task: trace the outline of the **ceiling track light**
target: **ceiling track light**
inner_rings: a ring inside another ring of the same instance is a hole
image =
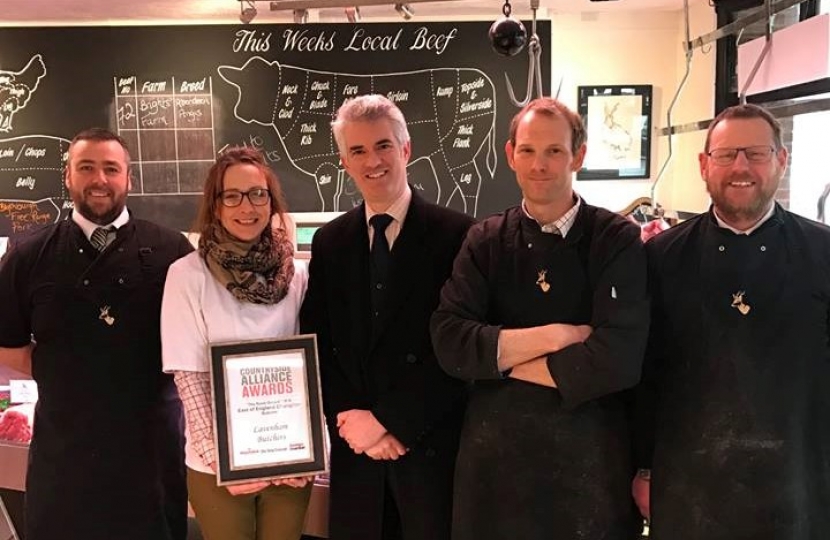
[[[247,24],[251,23],[256,16],[257,16],[258,12],[253,1],[247,0],[240,3],[240,14],[239,19],[243,24]]]
[[[405,20],[409,20],[413,17],[414,13],[414,9],[408,4],[395,4],[395,9]]]
[[[344,11],[347,18],[348,22],[352,23],[356,23],[361,21],[361,17],[360,10],[359,6],[353,6],[351,7],[346,7]]]
[[[309,14],[308,9],[294,9],[293,12],[293,19],[295,24],[305,24],[308,22]]]
[[[357,5],[362,7],[371,6],[385,6],[395,4],[396,1],[404,1],[402,0],[302,0],[271,0],[270,5],[271,11],[276,11],[302,9],[320,9],[343,8],[351,7]],[[406,0],[407,7],[419,2],[430,2],[469,1],[467,0]],[[410,6],[410,12],[414,12]],[[242,1],[250,1],[248,0],[239,0]]]

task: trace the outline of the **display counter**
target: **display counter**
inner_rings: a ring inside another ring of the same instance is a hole
[[[24,492],[29,448],[29,444],[4,441],[0,441],[0,488],[17,492]],[[329,488],[327,480],[316,482],[313,487],[303,534],[317,538],[328,538],[328,520]],[[0,365],[0,385],[8,384],[9,378],[22,378],[22,376]]]
[[[28,457],[28,444],[0,441],[0,474],[0,488],[20,491],[24,491],[25,487],[26,470]]]
[[[0,441],[0,483],[0,488],[23,492],[25,488],[26,469],[29,449],[27,444],[7,442]],[[304,534],[318,538],[328,538],[328,514],[329,492],[328,484],[323,482],[314,484],[307,513]]]
[[[0,440],[0,489],[6,489],[24,492],[29,444]],[[10,379],[31,379],[31,377],[0,364],[0,386],[7,386]]]

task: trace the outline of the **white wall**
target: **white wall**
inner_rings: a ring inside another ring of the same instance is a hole
[[[670,209],[697,212],[707,211],[709,204],[709,197],[700,175],[697,156],[704,149],[706,130],[674,135],[673,142],[675,154],[666,172],[672,173],[659,181],[657,201]],[[693,50],[689,77],[679,97],[673,114],[672,123],[676,125],[710,119],[714,117],[715,99],[715,43]],[[690,9],[690,38],[694,39],[717,28],[714,10],[706,1],[696,2]],[[685,55],[681,47],[676,51],[678,70],[676,75],[678,84],[685,70]],[[681,42],[686,39],[683,17],[678,20],[678,32]],[[662,137],[661,145],[666,146],[667,137]],[[657,124],[662,127],[668,123],[664,120]],[[668,106],[669,95],[664,106]]]
[[[569,13],[553,15],[552,58],[551,77],[555,85],[564,77],[560,99],[569,106],[576,107],[578,85],[594,85],[651,84],[654,92],[652,125],[655,129],[666,126],[666,111],[685,70],[685,62],[682,44],[685,38],[683,11]],[[674,210],[698,211],[706,209],[706,195],[698,176],[696,155],[703,144],[699,142],[700,134],[675,135],[673,158],[659,184],[656,200],[665,207]],[[652,184],[668,153],[667,137],[653,135],[651,180],[575,181],[576,190],[591,203],[615,210],[621,209],[638,197],[650,196]],[[703,56],[698,48],[692,63],[690,75],[673,113],[674,124],[711,118],[714,105],[714,52]],[[715,28],[714,10],[704,1],[696,1],[690,11],[690,33],[692,39]]]

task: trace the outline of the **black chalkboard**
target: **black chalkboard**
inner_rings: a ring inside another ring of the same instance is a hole
[[[282,181],[291,211],[344,211],[360,203],[359,192],[341,168],[329,126],[333,113],[346,97],[370,92],[383,93],[398,103],[407,118],[413,145],[408,180],[429,200],[481,217],[516,203],[521,197],[503,154],[509,121],[518,108],[508,101],[504,79],[507,74],[523,97],[529,62],[525,53],[508,59],[492,51],[487,34],[491,22],[481,22],[142,27],[9,28],[0,31],[0,236],[14,236],[67,216],[71,208],[61,176],[69,138],[89,126],[106,126],[124,136],[132,149],[134,182],[128,205],[137,215],[185,231],[192,224],[205,175],[217,152],[230,145],[253,145],[263,150]],[[542,21],[537,29],[542,39],[542,66],[550,66],[550,22]]]

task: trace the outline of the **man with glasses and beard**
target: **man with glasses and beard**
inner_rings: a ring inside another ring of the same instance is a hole
[[[723,110],[710,125],[704,151],[699,155],[700,170],[712,200],[711,210],[659,235],[647,244],[653,311],[650,341],[637,403],[639,471],[632,485],[641,512],[651,517],[651,536],[656,540],[804,540],[830,537],[830,373],[830,229],[784,210],[774,199],[789,160],[778,121],[760,106],[742,105]]]
[[[133,217],[124,206],[131,186],[128,149],[120,136],[98,128],[80,132],[70,144],[65,183],[75,206],[70,219],[41,229],[12,248],[0,267],[0,363],[34,377],[39,389],[27,479],[25,537],[29,540],[79,539],[182,540],[186,537],[187,496],[185,480],[182,408],[171,376],[162,373],[159,320],[163,287],[169,264],[192,250],[182,234]]]

